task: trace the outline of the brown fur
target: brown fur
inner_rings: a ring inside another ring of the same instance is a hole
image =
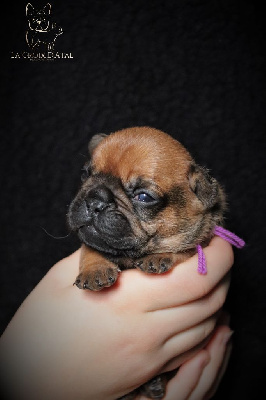
[[[102,134],[94,136],[89,145],[91,160],[84,168],[89,173],[76,197],[71,204],[68,216],[70,228],[77,231],[83,243],[80,264],[80,272],[75,282],[76,286],[82,289],[100,290],[113,284],[117,279],[120,268],[137,268],[149,273],[165,273],[175,264],[184,260],[194,254],[197,244],[206,245],[211,238],[214,225],[222,223],[225,206],[225,197],[223,191],[217,181],[209,176],[207,170],[197,165],[189,153],[180,143],[161,131],[147,127],[137,127],[122,130],[107,136]],[[138,196],[141,192],[151,196],[150,203],[140,202]]]

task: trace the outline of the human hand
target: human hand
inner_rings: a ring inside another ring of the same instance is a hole
[[[175,375],[170,380],[167,385],[166,394],[163,400],[205,400],[210,399],[214,395],[225,372],[231,354],[232,346],[230,339],[232,334],[227,321],[225,321],[219,325],[218,325],[207,345],[190,359],[182,364]],[[142,395],[137,397],[136,400],[149,400],[147,397]]]
[[[78,271],[79,251],[56,264],[36,287],[20,308],[1,339],[1,367],[6,386],[11,388],[15,399],[88,400],[115,399],[132,390],[159,373],[176,368],[189,359],[202,348],[213,331],[221,308],[225,300],[229,285],[228,273],[233,262],[233,253],[230,245],[216,236],[204,251],[208,265],[208,274],[204,276],[197,274],[197,255],[165,274],[156,276],[146,275],[136,270],[127,270],[120,275],[118,283],[114,287],[98,292],[82,291],[72,286]]]

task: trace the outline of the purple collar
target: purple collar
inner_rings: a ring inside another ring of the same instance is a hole
[[[244,247],[245,246],[245,242],[243,240],[233,233],[219,226],[215,226],[213,233],[218,236],[225,240],[239,249]],[[206,274],[207,272],[206,260],[202,247],[199,245],[197,245],[198,259],[198,272],[201,274]]]

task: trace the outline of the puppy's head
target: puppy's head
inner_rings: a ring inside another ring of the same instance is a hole
[[[223,192],[216,180],[210,177],[206,170],[196,164],[189,153],[180,143],[161,131],[146,127],[121,130],[110,135],[95,135],[89,145],[90,161],[84,165],[83,183],[80,190],[70,206],[68,220],[71,229],[77,231],[80,238],[85,244],[102,252],[107,256],[136,258],[147,254],[169,252],[185,252],[195,248],[196,244],[203,243],[209,239],[215,225],[221,223],[225,204]]]

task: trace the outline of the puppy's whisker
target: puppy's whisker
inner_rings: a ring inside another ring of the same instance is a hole
[[[67,235],[63,236],[58,236],[58,237],[51,234],[44,228],[42,227],[40,227],[46,234],[54,239],[59,240],[65,239],[70,236],[71,232],[70,231]]]
[[[87,159],[88,157],[88,156],[81,153],[79,153],[80,157],[81,155],[82,157]]]

